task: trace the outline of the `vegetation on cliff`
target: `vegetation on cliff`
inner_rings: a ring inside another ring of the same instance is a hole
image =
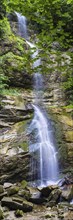
[[[9,0],[10,1],[5,0],[1,0],[1,4],[0,8],[1,12],[0,18],[1,18],[0,24],[1,46],[1,55],[0,84],[0,88],[3,89],[6,85],[6,81],[10,85],[14,83],[13,79],[17,73],[16,81],[18,76],[19,77],[23,76],[21,80],[23,81],[23,77],[26,77],[27,74],[32,73],[32,67],[30,59],[30,52],[27,47],[25,41],[19,37],[17,37],[15,33],[13,33],[10,26],[12,22],[9,22],[9,15],[15,11],[19,12],[26,16],[28,20],[29,31],[31,32],[30,29],[34,30],[36,37],[38,40],[37,45],[40,50],[39,55],[42,60],[42,65],[41,72],[46,74],[50,74],[52,72],[58,76],[60,84],[65,92],[65,96],[68,104],[72,104],[72,91],[73,87],[72,74],[72,68],[73,50],[72,46],[73,40],[72,38],[73,34],[73,0],[67,0],[63,1],[59,0],[52,0],[46,1],[38,0],[26,0],[28,1],[20,0],[22,1],[16,0],[15,1]],[[32,39],[35,37],[32,35]],[[27,82],[29,81],[31,80],[27,80]],[[25,87],[25,82],[24,85]]]

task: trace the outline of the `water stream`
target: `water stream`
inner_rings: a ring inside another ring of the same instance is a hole
[[[34,75],[34,83],[33,87],[35,95],[33,107],[34,109],[34,116],[30,125],[28,129],[28,133],[30,134],[30,141],[29,150],[31,154],[31,165],[30,163],[31,169],[31,176],[33,176],[32,181],[37,182],[38,182],[38,185],[43,185],[43,184],[47,185],[51,184],[55,184],[58,179],[58,169],[57,154],[56,149],[53,142],[52,131],[49,118],[48,120],[42,106],[44,105],[43,100],[42,89],[43,91],[43,78],[41,74],[37,71],[36,72]],[[35,51],[32,54],[32,59],[36,58],[37,57],[39,52],[35,45],[32,43],[28,41],[27,27],[26,22],[26,18],[18,13],[16,11],[17,19],[18,17],[19,34],[20,36],[25,38],[31,49],[32,52],[35,47]],[[37,59],[33,65],[33,72],[35,67],[39,67],[41,61],[38,57]]]

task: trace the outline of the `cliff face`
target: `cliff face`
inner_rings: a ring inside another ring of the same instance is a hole
[[[7,18],[2,18],[1,25],[1,55],[0,53],[1,59],[1,65],[0,74],[6,77],[6,83],[8,84],[9,92],[7,88],[1,96],[0,107],[0,133],[1,131],[0,140],[0,154],[2,158],[2,156],[9,157],[17,154],[17,153],[21,154],[21,152],[28,151],[28,136],[26,131],[26,127],[28,126],[29,121],[32,117],[33,111],[31,104],[34,96],[32,86],[33,82],[32,69],[32,62],[30,56],[30,52],[27,44],[24,39],[22,39],[16,35],[17,31],[17,25],[15,20],[11,22],[11,28],[9,22]],[[72,146],[73,142],[72,125],[72,108],[64,105],[66,101],[64,98],[64,93],[63,93],[60,81],[60,75],[58,74],[51,73],[50,76],[44,74],[44,87],[45,85],[44,98],[45,107],[52,121],[53,129],[54,134],[58,151],[58,155],[60,167],[62,170],[68,168],[65,172],[72,173],[73,157],[73,150]]]

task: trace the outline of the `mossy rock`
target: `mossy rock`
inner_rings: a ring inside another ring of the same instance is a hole
[[[45,219],[48,219],[52,217],[52,215],[53,214],[49,213],[45,215]]]
[[[26,212],[29,211],[27,212],[32,211],[33,207],[33,204],[32,203],[25,200],[23,202],[23,206],[24,212]]]
[[[66,131],[65,135],[67,143],[68,142],[73,142],[73,131],[71,129],[70,131]]]
[[[18,210],[15,211],[15,216],[18,217],[22,217],[24,213],[23,212],[23,211],[18,209]]]
[[[0,207],[0,220],[4,219],[4,215],[2,209]]]
[[[19,187],[15,186],[13,186],[9,188],[7,192],[8,194],[8,196],[10,196],[18,193],[19,189]]]
[[[21,184],[21,188],[25,189],[27,185],[28,184],[26,180],[22,180]]]

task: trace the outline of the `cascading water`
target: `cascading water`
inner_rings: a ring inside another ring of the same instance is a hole
[[[17,12],[14,13],[16,14],[18,21],[18,34],[22,37],[26,39],[27,39],[28,36],[27,31],[26,18],[26,17]]]
[[[33,173],[33,181],[37,182],[38,181],[40,185],[47,184],[51,184],[55,183],[58,179],[58,170],[57,155],[56,157],[57,151],[56,153],[55,147],[52,140],[52,136],[51,134],[52,132],[50,124],[50,120],[47,120],[47,118],[42,108],[40,107],[43,105],[42,96],[41,97],[42,92],[43,82],[42,76],[37,70],[36,73],[34,75],[34,91],[35,95],[33,109],[34,107],[34,116],[32,121],[30,124],[28,131],[30,134],[30,143],[29,150],[31,154],[31,173]],[[25,17],[21,16],[20,14],[16,12],[17,18],[18,16],[19,28],[19,33],[22,38],[24,33],[24,37],[31,48],[31,52],[35,48],[37,52],[33,52],[32,57],[32,59],[38,57],[38,50],[35,46],[35,45],[27,41],[28,38],[27,33],[26,21]],[[34,68],[39,67],[40,63],[41,62],[39,58],[37,58],[33,65],[33,71],[34,69]]]

